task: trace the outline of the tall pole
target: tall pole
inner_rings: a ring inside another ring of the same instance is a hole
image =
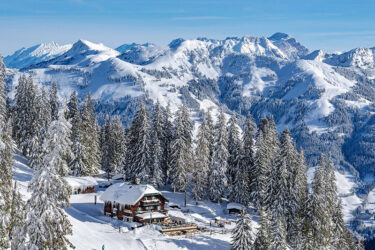
[[[185,187],[184,198],[184,205],[186,208],[187,198],[187,194],[186,189]]]

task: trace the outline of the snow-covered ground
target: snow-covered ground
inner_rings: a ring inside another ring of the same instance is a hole
[[[181,209],[167,208],[170,209],[169,215],[174,217],[183,219],[188,222],[192,222],[202,227],[208,227],[211,231],[190,236],[178,236],[172,237],[161,234],[155,226],[146,226],[132,230],[130,224],[103,215],[104,203],[98,198],[104,189],[97,188],[95,193],[72,195],[70,201],[71,207],[65,210],[73,227],[73,235],[69,238],[75,246],[77,250],[84,249],[102,249],[103,243],[106,249],[124,249],[128,250],[157,249],[230,249],[231,234],[230,231],[234,226],[235,216],[225,213],[226,203],[218,204],[207,201],[201,202],[197,205],[194,201],[188,198],[187,206],[184,208],[184,194],[166,191],[162,191],[164,196],[172,203],[179,205]],[[18,186],[25,200],[29,198],[30,194],[27,189],[28,184],[31,179],[33,171],[27,166],[27,160],[16,150],[13,174],[14,180],[18,182]],[[223,229],[216,226],[210,227],[210,223],[219,215],[232,223]],[[93,203],[97,195],[97,204]],[[253,221],[255,229],[257,227],[257,223]],[[96,179],[100,182],[105,180]]]

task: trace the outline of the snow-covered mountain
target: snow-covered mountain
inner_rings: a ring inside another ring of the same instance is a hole
[[[23,68],[40,62],[45,61],[62,54],[68,50],[73,46],[70,44],[64,45],[60,45],[54,42],[44,43],[33,46],[29,48],[23,48],[15,52],[11,55],[4,57],[4,61],[8,68]]]
[[[264,115],[274,114],[279,131],[288,126],[291,130],[298,146],[303,147],[307,155],[308,163],[312,166],[316,164],[320,152],[331,153],[336,164],[352,176],[356,183],[356,191],[365,201],[367,193],[374,188],[375,160],[375,142],[373,136],[375,129],[375,49],[361,48],[342,53],[330,54],[320,50],[312,52],[287,34],[277,33],[269,37],[230,37],[223,40],[200,38],[192,40],[175,39],[166,47],[150,44],[133,44],[120,46],[116,51],[104,45],[81,40],[58,51],[53,49],[45,53],[49,57],[38,57],[37,61],[34,55],[39,53],[17,53],[5,60],[7,66],[14,69],[9,70],[9,81],[13,95],[19,74],[31,73],[37,83],[47,85],[57,80],[62,97],[68,97],[73,90],[77,90],[81,97],[91,92],[95,98],[99,120],[107,114],[120,114],[125,124],[129,122],[141,99],[146,99],[149,105],[158,100],[165,107],[169,102],[173,111],[184,102],[190,107],[193,119],[198,121],[202,110],[211,109],[215,113],[219,107],[223,107],[227,113],[234,112],[243,117],[250,111],[257,121]]]

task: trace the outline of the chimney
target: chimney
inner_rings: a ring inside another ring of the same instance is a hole
[[[136,178],[135,180],[135,184],[138,185],[140,184],[140,178]]]

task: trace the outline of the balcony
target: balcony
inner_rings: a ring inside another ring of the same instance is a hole
[[[141,202],[141,206],[149,206],[160,205],[160,200],[156,199],[151,199],[153,200],[142,200]]]

